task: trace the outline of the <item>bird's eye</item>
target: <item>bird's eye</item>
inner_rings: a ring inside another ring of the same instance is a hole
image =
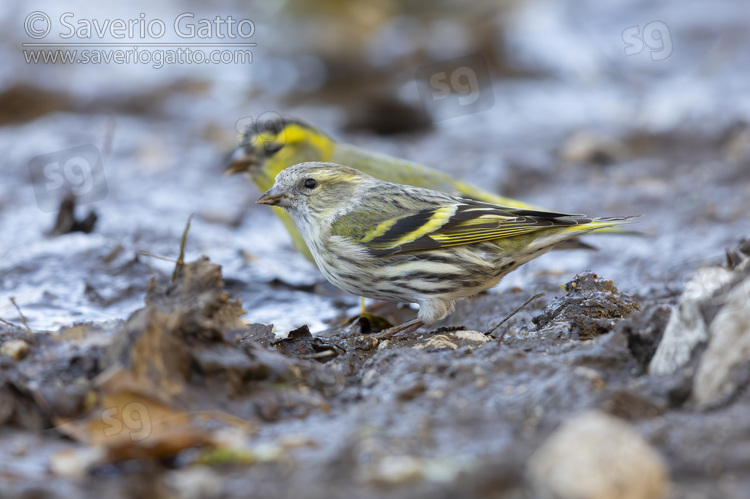
[[[311,178],[305,180],[303,184],[305,188],[310,189],[314,189],[318,184],[316,180]]]

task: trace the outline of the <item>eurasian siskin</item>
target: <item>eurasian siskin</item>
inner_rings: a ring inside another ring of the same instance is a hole
[[[278,173],[274,185],[256,202],[279,207],[286,212],[299,230],[321,272],[333,284],[346,292],[379,300],[418,303],[420,308],[417,318],[393,329],[392,333],[415,330],[422,325],[434,323],[452,313],[456,299],[473,295],[496,285],[504,275],[565,241],[591,231],[625,223],[633,217],[599,218],[509,207],[456,197],[433,190],[382,181],[352,168],[331,163],[309,162],[290,167]]]

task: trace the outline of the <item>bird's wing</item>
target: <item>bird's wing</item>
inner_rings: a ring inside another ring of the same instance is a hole
[[[387,213],[360,211],[350,220],[339,220],[350,229],[345,233],[337,233],[366,248],[371,255],[382,256],[399,253],[451,247],[517,236],[555,226],[574,226],[592,220],[569,214],[517,209],[468,200],[456,200],[420,210],[392,209]]]

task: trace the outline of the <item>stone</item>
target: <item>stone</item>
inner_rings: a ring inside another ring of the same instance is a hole
[[[11,358],[16,361],[22,360],[26,355],[28,353],[29,347],[28,343],[23,340],[19,339],[15,339],[4,342],[0,348],[0,355],[7,356]]]
[[[533,455],[528,466],[528,475],[535,497],[561,499],[656,499],[666,497],[669,487],[668,473],[662,458],[640,434],[628,423],[599,411],[589,411],[574,416],[559,427]]]
[[[732,272],[720,267],[712,267],[699,270],[687,284],[676,307],[672,311],[664,331],[663,337],[649,366],[649,374],[671,374],[675,372],[689,364],[697,347],[707,342],[709,338],[707,326],[700,308],[702,303],[710,298],[717,292],[731,283],[734,278]]]
[[[697,405],[701,409],[713,407],[727,401],[735,394],[739,387],[744,386],[750,377],[750,277],[747,277],[731,290],[725,303],[711,324],[709,330],[710,342],[700,361],[695,377],[692,396]]]

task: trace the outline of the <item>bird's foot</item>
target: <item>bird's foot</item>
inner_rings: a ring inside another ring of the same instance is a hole
[[[391,323],[383,317],[368,313],[348,319],[346,328],[347,335],[369,335],[374,331],[381,331],[390,327]]]

